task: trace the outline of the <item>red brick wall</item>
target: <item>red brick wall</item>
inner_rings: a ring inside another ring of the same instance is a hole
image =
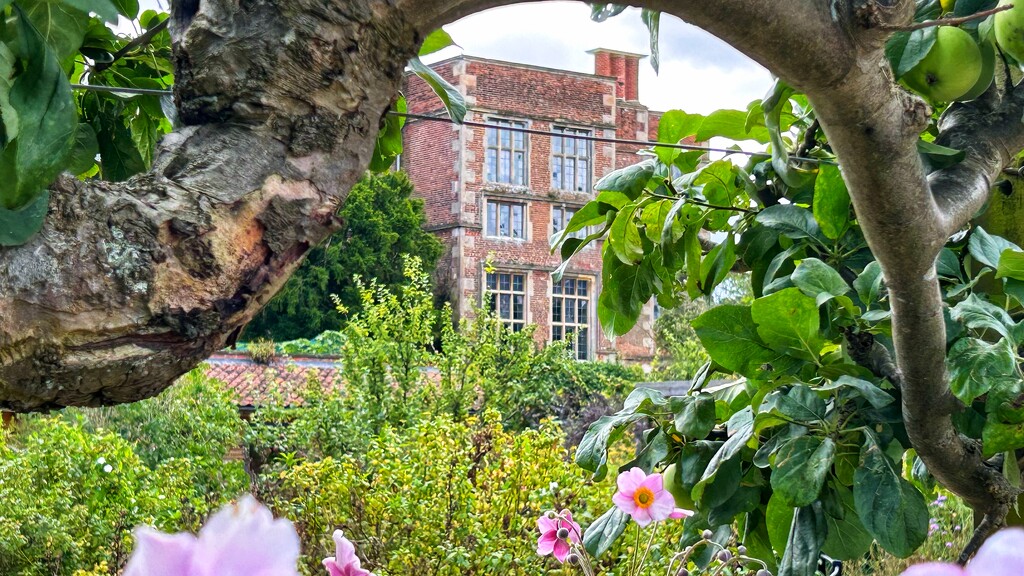
[[[457,313],[466,317],[481,303],[487,262],[496,269],[523,272],[527,278],[527,322],[538,324],[536,336],[539,343],[550,340],[551,273],[561,262],[559,255],[549,253],[552,206],[580,207],[593,197],[592,192],[576,192],[551,189],[551,140],[545,135],[527,134],[528,187],[484,182],[485,128],[465,126],[454,130],[450,125],[424,122],[410,124],[406,129],[403,162],[420,195],[426,199],[429,226],[449,247],[438,266],[437,279],[448,278]],[[555,125],[590,129],[595,136],[612,137],[622,133],[622,112],[633,119],[624,137],[634,139],[639,129],[646,129],[646,108],[634,104],[626,108],[615,97],[615,79],[471,58],[456,58],[434,66],[465,93],[470,110],[466,120],[485,122],[492,118],[526,121],[529,128],[547,132]],[[649,309],[636,329],[612,343],[601,334],[595,311],[601,270],[600,242],[575,256],[567,274],[591,280],[591,333],[593,357],[648,360],[654,352]],[[485,202],[490,198],[526,204],[525,239],[488,238],[483,230]],[[616,144],[594,142],[591,149],[592,183],[615,168],[637,161],[634,155],[624,164],[616,159],[622,152]],[[436,98],[417,77],[409,78],[406,89],[410,110],[431,111],[438,109]]]

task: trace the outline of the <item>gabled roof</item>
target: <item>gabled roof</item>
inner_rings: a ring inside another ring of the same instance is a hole
[[[272,403],[280,405],[296,405],[302,403],[302,392],[312,377],[325,388],[341,387],[341,366],[338,358],[325,356],[315,357],[277,357],[268,364],[256,363],[245,353],[217,353],[208,359],[204,367],[208,377],[221,381],[235,394],[237,404],[241,407],[256,407]]]

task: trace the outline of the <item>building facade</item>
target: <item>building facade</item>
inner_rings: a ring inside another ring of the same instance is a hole
[[[644,141],[655,140],[659,116],[638,101],[638,69],[642,55],[599,49],[593,51],[596,72],[589,74],[462,56],[439,62],[432,67],[465,95],[468,110],[465,121],[488,124],[484,127],[409,119],[403,129],[404,147],[401,164],[425,202],[428,226],[447,246],[436,275],[440,289],[447,292],[459,317],[471,316],[477,307],[490,307],[515,330],[532,323],[538,326],[535,338],[544,342],[573,338],[577,358],[648,363],[654,355],[653,303],[647,304],[634,330],[613,340],[602,334],[595,309],[601,289],[601,242],[596,243],[577,254],[558,283],[551,275],[561,262],[559,255],[551,253],[549,241],[593,195],[593,183],[612,171],[638,162],[639,145],[587,140],[580,137]],[[409,76],[405,90],[410,113],[447,117],[438,98],[419,77]]]

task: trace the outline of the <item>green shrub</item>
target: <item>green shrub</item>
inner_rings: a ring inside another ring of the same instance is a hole
[[[536,519],[546,510],[568,508],[584,526],[609,509],[615,488],[613,476],[595,485],[570,461],[559,426],[548,422],[535,429],[514,433],[503,429],[497,412],[491,411],[457,422],[446,414],[404,430],[385,428],[364,455],[297,462],[275,476],[271,500],[278,513],[294,520],[303,542],[303,568],[311,574],[318,574],[320,558],[333,552],[330,536],[335,527],[343,529],[377,575],[508,575],[571,574],[553,560],[536,556]],[[659,537],[660,549],[681,535],[681,523],[673,523]],[[626,544],[607,553],[606,563],[626,552]]]
[[[196,370],[160,396],[137,403],[102,409],[70,409],[56,415],[23,417],[14,431],[6,434],[0,444],[0,574],[26,575],[116,574],[132,549],[131,529],[142,523],[167,531],[198,530],[210,513],[248,488],[250,482],[241,461],[224,462],[228,450],[239,445],[243,426],[230,395]]]
[[[109,428],[135,444],[135,451],[146,464],[153,468],[170,458],[187,458],[200,461],[221,462],[231,449],[240,446],[245,427],[244,422],[240,419],[234,394],[217,381],[206,377],[202,367],[187,374],[158,396],[138,402],[103,408],[66,410],[70,414],[81,414],[88,426]]]
[[[30,575],[69,574],[78,569],[91,569],[102,561],[118,567],[126,560],[132,546],[131,531],[137,524],[146,523],[174,530],[178,525],[170,521],[181,495],[164,486],[157,475],[134,454],[130,443],[110,431],[89,432],[81,423],[57,417],[33,418],[22,433],[8,436],[0,449],[0,573]]]

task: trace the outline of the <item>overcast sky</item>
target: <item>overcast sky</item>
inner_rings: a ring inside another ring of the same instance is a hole
[[[598,47],[644,54],[649,54],[648,33],[640,18],[640,9],[631,9],[600,24],[590,20],[590,7],[582,2],[557,1],[514,5],[481,12],[444,26],[462,49],[451,48],[439,53],[428,62],[462,53],[469,55],[589,73],[593,73],[593,57],[585,51]],[[660,75],[656,75],[646,59],[640,66],[640,100],[654,110],[680,109],[692,113],[707,113],[720,108],[744,108],[752,100],[763,97],[771,83],[767,71],[713,36],[672,16],[662,15],[660,29]],[[141,0],[142,8],[168,9],[168,0]]]
[[[618,16],[601,23],[591,22],[589,5],[581,2],[543,2],[496,8],[467,17],[444,27],[466,54],[470,55],[583,72],[593,72],[593,57],[585,51],[599,47],[645,54],[649,54],[649,38],[638,9],[629,9]],[[676,108],[692,113],[707,113],[720,108],[744,108],[752,100],[763,97],[770,85],[770,76],[767,71],[717,38],[672,16],[662,15],[660,29],[660,74],[656,75],[647,60],[642,61],[640,72],[640,100],[651,108],[663,111]],[[450,48],[437,55],[444,58],[459,53],[458,49]]]

